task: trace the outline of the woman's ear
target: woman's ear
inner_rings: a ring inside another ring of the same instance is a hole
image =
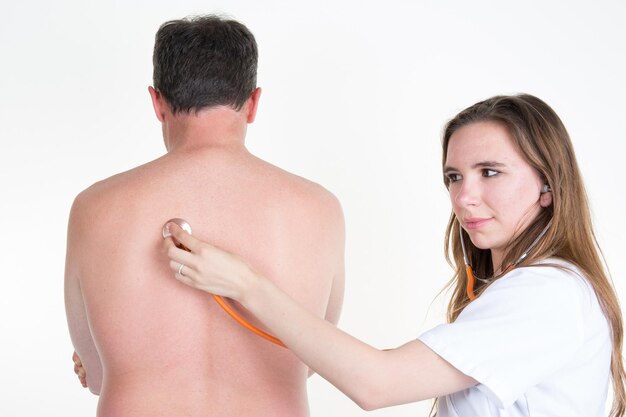
[[[542,188],[539,201],[541,206],[545,208],[551,205],[552,203],[552,191],[549,185],[548,184],[544,184]]]

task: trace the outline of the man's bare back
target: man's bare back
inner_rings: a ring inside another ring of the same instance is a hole
[[[335,198],[321,187],[260,160],[240,148],[207,147],[168,155],[143,166],[96,184],[78,196],[72,211],[68,247],[68,279],[75,287],[72,309],[79,309],[83,299],[91,333],[101,361],[103,374],[99,416],[201,416],[222,415],[245,416],[308,416],[306,389],[307,369],[289,351],[264,341],[234,322],[204,293],[188,288],[174,279],[161,250],[161,226],[169,218],[182,217],[191,224],[195,235],[251,260],[253,267],[275,279],[278,285],[312,312],[336,322],[341,302],[343,279],[343,222],[340,208]],[[92,372],[98,375],[94,358],[83,358],[89,383]]]
[[[273,166],[251,155],[244,147],[247,125],[254,121],[261,91],[256,86],[257,47],[253,36],[241,23],[214,16],[207,16],[164,23],[156,34],[154,53],[154,87],[149,88],[156,116],[162,126],[167,154],[159,159],[95,184],[77,196],[70,215],[65,282],[66,309],[72,342],[86,370],[89,389],[100,394],[99,417],[307,416],[306,368],[291,352],[257,337],[230,318],[206,293],[189,288],[175,279],[168,265],[161,234],[162,225],[171,218],[183,218],[191,224],[195,236],[249,259],[255,269],[273,279],[282,289],[308,309],[336,324],[343,297],[343,265],[344,223],[338,200],[322,187]]]

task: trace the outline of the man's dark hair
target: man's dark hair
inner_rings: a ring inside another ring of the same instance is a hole
[[[153,78],[154,88],[161,93],[168,103],[173,113],[184,112],[220,105],[227,105],[239,111],[256,87],[256,75],[258,54],[256,42],[251,32],[242,24],[233,20],[228,20],[212,15],[207,15],[165,22],[159,29],[155,37],[153,60],[154,69]]]

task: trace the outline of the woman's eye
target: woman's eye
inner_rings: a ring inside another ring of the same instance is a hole
[[[447,177],[450,182],[451,183],[459,181],[461,179],[461,175],[459,174],[454,173],[451,173],[447,174]]]
[[[490,169],[484,169],[482,173],[483,176],[486,177],[492,177],[498,175],[499,173],[498,171]]]

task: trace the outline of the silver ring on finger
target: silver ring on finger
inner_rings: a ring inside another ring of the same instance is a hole
[[[178,269],[178,274],[184,276],[185,276],[182,271],[183,271],[183,269],[185,265],[181,263]]]

